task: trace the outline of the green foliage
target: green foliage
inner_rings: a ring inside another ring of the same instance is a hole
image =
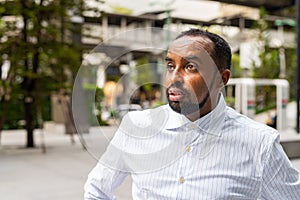
[[[148,60],[145,56],[145,58],[142,58],[137,61],[136,73],[134,78],[137,85],[142,87],[144,91],[148,91],[152,88],[150,83],[154,82],[152,81],[155,80],[154,75],[154,70],[150,65]],[[145,84],[146,83],[148,84]]]
[[[154,108],[158,108],[156,107],[162,106],[166,104],[166,102],[162,101],[157,101],[150,107]]]
[[[260,8],[260,19],[255,22],[254,28],[258,29],[258,34],[257,38],[260,44],[261,44],[259,56],[261,62],[260,66],[252,66],[254,67],[253,74],[253,78],[278,78],[280,70],[278,49],[273,49],[269,47],[269,41],[268,33],[269,27],[266,19],[267,13],[265,9],[264,8]]]
[[[254,28],[258,30],[257,38],[259,42],[262,46],[260,48],[259,56],[261,63],[259,66],[253,65],[253,69],[252,74],[253,78],[278,78],[279,75],[278,52],[276,49],[271,49],[268,45],[268,41],[267,32],[269,28],[266,18],[267,13],[264,8],[260,8],[260,19],[254,24]],[[260,88],[256,87],[256,113],[258,113],[266,108],[271,107],[274,103],[274,95],[276,95],[276,89],[274,92],[273,86],[261,86]]]
[[[266,46],[265,49],[265,51],[260,52],[260,56],[261,64],[260,66],[254,66],[253,77],[254,78],[271,78],[269,79],[278,78],[279,76],[280,71],[279,56],[278,49],[272,49]]]
[[[240,58],[238,54],[233,54],[232,57],[231,75],[232,78],[237,78],[242,76],[242,70],[240,66]]]
[[[108,125],[107,121],[106,121],[102,119],[102,112],[103,110],[102,105],[104,98],[105,97],[104,92],[102,88],[97,87],[96,89],[95,96],[95,105],[97,112],[97,118],[99,125]]]
[[[23,106],[26,98],[29,97],[34,100],[29,102],[30,107],[19,110],[9,109],[7,115],[6,126],[14,121],[11,117],[18,121],[22,117],[30,125],[26,128],[28,132],[32,132],[32,124],[36,123],[37,103],[45,101],[42,99],[49,99],[50,94],[64,88],[68,93],[72,88],[74,75],[80,66],[81,62],[81,49],[73,41],[72,35],[79,33],[80,27],[72,22],[70,12],[80,16],[83,10],[83,0],[74,1],[64,0],[52,0],[28,1],[14,0],[12,1],[0,1],[0,18],[2,21],[0,34],[2,38],[0,46],[0,55],[7,54],[11,64],[10,70],[9,89],[10,96],[18,96],[18,107]],[[50,103],[43,104],[49,109],[47,111],[43,110],[43,112],[49,113],[50,107]],[[49,119],[50,113],[46,116],[42,113],[47,121]],[[14,99],[9,103],[14,106]],[[15,127],[14,124],[8,127]],[[14,112],[20,112],[16,115]]]
[[[278,10],[276,13],[276,15],[277,13],[279,17],[280,16],[288,18],[295,18],[297,10],[296,6],[292,6],[284,8]]]
[[[6,122],[3,126],[4,131],[5,130],[14,129],[23,129],[25,121],[24,120],[24,110],[22,96],[16,94],[11,97],[11,100],[7,103],[8,109],[8,114],[6,117]],[[47,121],[51,120],[51,108],[50,104],[51,104],[50,98],[46,97],[41,97],[39,102],[42,109],[42,116],[43,120]],[[3,108],[4,104],[0,104],[0,116],[2,116]],[[33,123],[34,123],[34,127],[38,128],[38,123],[36,118]]]
[[[90,122],[92,126],[104,125],[108,125],[107,121],[106,121],[102,119],[102,114],[103,108],[102,106],[104,98],[104,92],[102,88],[100,88],[93,84],[85,84],[83,88],[84,90],[85,98],[87,101],[87,106],[89,122]]]
[[[0,51],[1,54],[6,53],[11,61],[11,72],[17,77],[22,77],[24,83],[25,79],[32,84],[38,80],[40,84],[45,83],[42,92],[49,94],[52,90],[56,90],[64,86],[69,88],[71,84],[66,81],[69,77],[68,71],[75,73],[80,65],[80,49],[73,44],[69,36],[65,36],[74,30],[74,28],[67,13],[70,10],[75,10],[76,4],[71,1],[62,0],[58,1],[48,1],[44,0],[42,4],[38,4],[34,1],[8,1],[0,4],[5,10],[4,15],[12,15],[11,17],[19,16],[18,20],[5,23],[4,35],[8,39],[2,43]],[[17,23],[23,23],[23,27],[18,26]],[[28,92],[26,86],[24,91]],[[36,91],[36,88],[31,89]]]
[[[254,22],[253,27],[253,28],[258,30],[259,32],[260,33],[256,36],[258,37],[257,39],[264,42],[267,40],[267,32],[269,28],[268,25],[266,18],[267,16],[267,12],[265,8],[263,7],[262,6],[259,10],[259,14],[260,16],[258,20]]]
[[[234,108],[235,98],[233,97],[227,97],[226,95],[225,100],[226,104],[231,107]]]
[[[259,57],[261,62],[260,66],[254,66],[252,76],[253,74],[253,78],[261,78],[274,79],[279,78],[280,70],[279,53],[279,49],[269,48],[269,40],[268,33],[269,27],[266,18],[267,13],[265,9],[261,8],[260,11],[260,19],[256,22],[254,28],[258,29],[258,34],[257,38],[262,46],[260,50]],[[256,112],[258,113],[267,109],[274,108],[276,104],[276,90],[274,86],[262,86],[256,88],[256,100],[257,98],[256,107]],[[296,58],[295,49],[285,49],[286,65],[286,78],[290,84],[290,97],[293,98],[294,96],[294,90],[293,92],[294,85],[296,66]]]
[[[296,65],[297,63],[296,58],[297,60],[296,53],[296,49],[285,49],[286,63],[286,76],[290,86],[290,99],[294,99],[295,98],[296,78]]]

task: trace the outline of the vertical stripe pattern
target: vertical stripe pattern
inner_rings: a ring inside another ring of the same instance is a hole
[[[275,130],[237,113],[232,109],[226,106],[222,96],[218,105],[212,112],[196,121],[192,122],[174,112],[167,106],[160,107],[167,115],[169,120],[164,124],[164,128],[151,130],[150,137],[138,138],[139,133],[129,134],[121,128],[117,132],[111,144],[121,151],[107,151],[96,167],[91,172],[85,185],[85,199],[112,199],[114,190],[123,180],[126,175],[131,174],[133,181],[133,199],[158,200],[174,199],[187,200],[195,199],[199,200],[218,199],[235,200],[233,199],[300,200],[300,180],[299,173],[294,169],[279,143],[279,133]],[[130,113],[133,121],[144,120],[143,115],[147,115],[145,111]],[[142,133],[143,136],[150,133]]]

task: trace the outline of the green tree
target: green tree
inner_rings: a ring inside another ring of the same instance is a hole
[[[255,23],[254,27],[258,32],[257,38],[259,46],[260,52],[259,51],[260,65],[254,65],[253,72],[252,74],[253,78],[264,78],[269,79],[278,78],[280,69],[279,62],[278,49],[273,49],[269,47],[269,42],[268,31],[270,30],[269,25],[266,19],[267,13],[264,8],[260,8],[260,19]],[[256,89],[256,99],[258,99],[256,111],[258,112],[262,109],[269,107],[275,106],[275,102],[273,101],[276,97],[276,92],[273,86],[262,86]]]
[[[238,54],[234,53],[233,55],[232,53],[232,60],[231,73],[231,77],[234,78],[238,78],[242,76],[242,70],[240,66],[240,58]]]
[[[267,16],[267,12],[264,8],[260,8],[260,19],[255,23],[254,28],[258,30],[258,40],[261,45],[260,50],[259,56],[261,62],[259,66],[254,66],[253,74],[253,78],[261,78],[274,79],[279,78],[280,71],[279,50],[278,48],[271,48],[269,45],[269,40],[268,33],[270,29],[270,22],[266,21]],[[263,105],[264,109],[274,107],[275,105],[274,99],[276,98],[276,91],[274,86],[263,86],[256,90],[257,99],[262,96],[263,98],[262,102],[257,103]],[[295,77],[295,60],[296,58],[295,53],[295,49],[285,49],[286,65],[287,66],[286,73],[286,78],[290,84],[291,88],[293,88]],[[293,99],[294,94],[294,90],[290,90],[290,95]]]
[[[62,88],[67,91],[71,91],[74,75],[81,63],[81,50],[74,41],[80,33],[81,27],[76,24],[72,21],[72,17],[77,16],[81,16],[84,8],[83,0],[71,1],[67,0],[10,0],[0,2],[0,7],[4,10],[1,14],[4,23],[0,49],[1,55],[6,54],[11,62],[10,75],[12,84],[11,87],[11,93],[20,97],[23,103],[25,126],[27,133],[27,147],[35,147],[33,134],[36,124],[37,118],[41,110],[41,97],[45,96],[49,96],[52,92]]]
[[[290,99],[294,99],[295,97],[295,92],[294,88],[296,88],[296,73],[297,63],[296,58],[297,60],[296,53],[296,49],[294,48],[287,48],[289,49],[285,49],[286,63],[286,68],[287,66],[286,72],[286,76],[290,86]]]
[[[265,9],[261,7],[260,12],[260,19],[256,22],[255,26],[258,31],[258,43],[261,44],[260,49],[259,55],[260,61],[261,61],[259,66],[254,66],[253,77],[256,78],[278,78],[279,76],[279,72],[280,68],[279,63],[278,49],[270,48],[269,45],[269,39],[268,35],[269,27],[268,23],[266,19],[267,13]]]

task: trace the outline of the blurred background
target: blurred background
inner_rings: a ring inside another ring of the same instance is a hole
[[[227,104],[247,116],[278,129],[281,134],[282,144],[290,159],[300,168],[299,159],[300,155],[299,118],[299,57],[298,22],[299,24],[300,3],[296,0],[261,1],[257,0],[222,0],[218,1],[194,0],[73,0],[0,0],[0,146],[0,196],[8,199],[82,199],[83,184],[89,171],[97,161],[87,150],[93,134],[98,131],[106,134],[106,138],[97,142],[95,146],[107,145],[104,140],[110,139],[122,117],[128,111],[152,108],[166,103],[163,84],[164,78],[164,56],[169,42],[179,33],[190,28],[203,28],[220,35],[228,41],[233,53],[231,70],[233,78],[224,89]],[[130,198],[130,179],[118,191],[117,196],[123,199]],[[77,87],[76,96],[73,91],[76,81],[80,81]]]

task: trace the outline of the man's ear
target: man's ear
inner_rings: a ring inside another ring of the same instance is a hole
[[[227,69],[221,72],[222,79],[222,83],[224,87],[228,82],[231,74],[231,71],[228,69]]]

